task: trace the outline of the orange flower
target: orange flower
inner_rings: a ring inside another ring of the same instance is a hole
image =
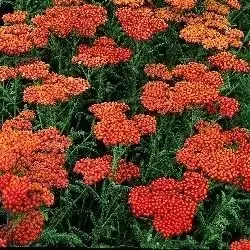
[[[236,55],[234,55],[229,52],[221,52],[214,56],[210,56],[208,59],[211,64],[216,67],[224,71],[246,72],[248,72],[250,71],[250,67],[248,62],[247,62],[242,59],[237,58]]]
[[[3,81],[15,78],[17,77],[17,74],[14,68],[5,66],[0,66],[0,81]]]
[[[236,241],[232,242],[230,246],[230,250],[249,250],[250,248],[250,240],[244,239],[243,239]]]
[[[41,85],[29,86],[24,90],[24,94],[23,101],[30,103],[35,103],[45,105],[52,105],[57,103],[55,102],[63,102],[69,100],[73,96],[79,95],[84,92],[90,87],[89,83],[85,80],[81,78],[68,77],[61,75],[53,73],[47,75],[45,81],[44,79]]]
[[[49,65],[44,63],[44,62],[38,60],[34,60],[36,61],[29,62],[25,64],[18,66],[15,68],[16,72],[20,74],[22,78],[24,78],[30,80],[34,80],[43,79],[49,76]]]
[[[133,8],[125,7],[121,7],[123,8],[118,8],[116,12],[116,15],[121,25],[124,32],[134,39],[140,41],[147,40],[151,39],[154,35],[158,33],[166,30],[168,26],[166,22],[162,19],[155,16],[155,14],[153,10],[147,7]]]
[[[120,184],[133,178],[136,178],[140,176],[140,171],[139,167],[130,162],[127,163],[125,160],[120,160],[118,164],[118,168],[114,170],[113,174],[112,171],[112,156],[108,155],[105,155],[105,156],[92,159],[90,158],[84,158],[77,161],[75,166],[74,168],[74,172],[83,175],[84,181],[87,185],[91,185],[100,181],[106,178],[114,179],[115,184]]]
[[[197,123],[198,134],[197,134],[186,140],[186,141],[183,147],[177,154],[177,161],[185,165],[188,170],[200,170],[210,177],[220,181],[228,182],[239,186],[249,191],[249,186],[246,186],[250,179],[249,160],[249,142],[250,134],[245,129],[236,128],[230,131],[223,131],[221,127],[217,124],[203,123]]]
[[[192,229],[193,219],[197,210],[198,203],[207,197],[208,187],[208,181],[199,174],[186,172],[182,181],[178,181],[173,179],[163,177],[155,180],[150,184],[146,186],[139,186],[135,187],[130,190],[128,203],[131,205],[132,213],[136,216],[149,216],[153,218],[153,224],[156,230],[166,237],[176,236],[189,231]]]
[[[175,9],[182,10],[189,10],[195,7],[195,6],[197,2],[197,0],[184,0],[186,1],[178,0],[165,0],[165,2],[169,4],[175,8]]]
[[[238,11],[241,7],[241,6],[238,0],[224,0],[228,6],[229,5],[231,8],[238,9]]]
[[[135,7],[139,7],[143,5],[145,1],[143,0],[113,0],[113,3],[117,5],[121,5]]]
[[[32,20],[33,25],[38,28],[42,30],[49,31],[55,34],[60,37],[64,37],[68,36],[72,32],[76,32],[80,36],[89,37],[93,37],[96,32],[97,28],[105,23],[107,19],[107,11],[101,6],[90,4],[85,4],[81,6],[56,6],[46,10],[44,14],[35,16]]]
[[[181,22],[186,20],[185,15],[178,10],[179,9],[175,9],[172,7],[163,7],[161,8],[157,8],[155,11],[155,15],[156,17],[164,20],[168,22],[168,21],[175,22]]]
[[[53,0],[53,4],[57,6],[64,6],[75,5],[79,5],[85,2],[83,1],[85,0]]]
[[[173,77],[172,76],[170,72],[167,67],[163,64],[157,63],[159,64],[147,64],[144,69],[144,71],[148,77],[156,78],[160,80],[169,80]]]
[[[210,12],[214,12],[221,15],[228,15],[230,11],[230,7],[215,0],[205,0],[204,2],[205,10]]]
[[[102,140],[104,144],[109,146],[114,145],[126,145],[137,144],[141,141],[141,136],[148,134],[153,134],[156,130],[156,122],[154,117],[147,116],[143,115],[135,116],[135,119],[127,119],[124,113],[125,112],[124,107],[127,109],[128,107],[124,104],[110,102],[110,103],[95,104],[89,108],[90,111],[94,109],[94,116],[97,111],[97,118],[100,117],[100,121],[95,124],[93,128],[93,132],[98,140]],[[121,111],[116,112],[117,109]]]
[[[28,13],[27,11],[22,11],[18,10],[13,13],[4,14],[2,18],[5,24],[9,24],[24,23],[27,17]]]
[[[92,47],[89,47],[85,45],[80,45],[78,49],[78,53],[77,55],[73,57],[72,62],[75,63],[81,64],[88,67],[100,67],[109,64],[117,64],[124,61],[128,61],[130,58],[132,54],[132,50],[125,48],[117,47],[117,46],[113,39],[106,37],[101,37],[97,39]]]
[[[44,227],[44,218],[43,214],[39,211],[31,211],[30,213],[24,214],[20,221],[18,220],[11,221],[10,225],[11,225],[10,231],[8,237],[10,242],[12,242],[17,245],[21,246],[25,246],[39,239],[40,236]]]

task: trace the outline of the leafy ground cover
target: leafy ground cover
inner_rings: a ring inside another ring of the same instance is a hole
[[[0,50],[0,163],[1,219],[0,246],[51,246],[160,248],[165,249],[250,249],[250,73],[250,5],[248,0],[206,0],[202,1],[190,0],[102,0],[97,1],[65,0],[2,0],[1,5]]]

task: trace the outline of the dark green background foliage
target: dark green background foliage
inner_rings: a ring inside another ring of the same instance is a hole
[[[155,36],[152,40],[145,42],[135,42],[123,33],[114,15],[114,7],[110,0],[89,1],[107,7],[109,14],[109,21],[97,31],[96,37],[103,35],[111,36],[119,44],[133,49],[133,57],[129,62],[114,66],[110,66],[92,70],[71,63],[71,58],[75,54],[77,46],[82,42],[90,43],[95,39],[85,39],[72,35],[64,40],[52,35],[46,49],[32,51],[28,54],[17,57],[0,56],[0,65],[8,65],[13,66],[32,57],[37,57],[51,65],[51,70],[69,76],[75,76],[87,78],[92,87],[89,91],[65,103],[49,107],[44,106],[28,105],[28,107],[37,111],[37,118],[34,124],[35,130],[53,126],[57,127],[62,133],[71,137],[73,141],[73,145],[68,152],[68,158],[66,166],[69,172],[70,184],[67,190],[55,190],[56,200],[54,207],[42,209],[47,218],[46,227],[40,240],[34,246],[54,246],[117,247],[131,247],[177,249],[228,249],[229,243],[243,236],[250,237],[250,194],[231,186],[210,180],[209,198],[200,205],[193,229],[189,234],[169,239],[164,239],[152,229],[150,218],[136,218],[131,215],[127,200],[128,191],[133,185],[146,184],[156,178],[164,176],[176,178],[181,178],[184,168],[175,162],[175,152],[182,147],[184,141],[194,133],[193,126],[200,119],[214,119],[226,129],[238,126],[250,129],[250,74],[241,75],[234,73],[227,73],[223,75],[225,83],[221,91],[224,95],[236,97],[241,105],[241,112],[231,120],[215,116],[209,116],[200,109],[189,110],[180,115],[157,116],[158,128],[156,135],[144,138],[140,145],[128,147],[105,148],[101,143],[96,141],[90,130],[94,119],[87,109],[91,104],[106,101],[125,101],[131,108],[129,115],[145,112],[139,101],[142,86],[148,81],[143,71],[146,63],[160,62],[172,67],[178,64],[193,61],[205,62],[207,56],[211,53],[196,45],[188,45],[178,38],[180,25],[171,24],[168,30]],[[134,162],[141,166],[142,175],[141,179],[127,185],[115,185],[107,180],[94,186],[88,186],[83,184],[80,177],[73,173],[72,169],[76,161],[84,157],[97,157],[105,153],[110,153]],[[22,90],[32,82],[17,79],[0,86],[0,124],[6,119],[16,115],[27,105],[22,102]],[[249,0],[244,0],[242,9],[231,13],[231,22],[245,32],[244,46],[235,51],[240,57],[250,60],[250,52],[247,46],[250,40],[250,5]],[[2,7],[11,2],[15,9],[28,10],[31,16],[40,13],[52,3],[48,0],[15,0],[2,2]],[[200,5],[196,11],[202,11],[202,0]],[[163,1],[156,1],[160,7]]]

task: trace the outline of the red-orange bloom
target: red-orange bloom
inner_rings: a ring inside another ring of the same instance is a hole
[[[250,72],[250,68],[249,63],[242,59],[237,58],[237,56],[228,52],[222,52],[218,54],[217,54],[214,56],[210,56],[208,59],[211,64],[216,67],[224,71],[247,72]]]
[[[114,4],[123,6],[124,4],[124,6],[139,7],[143,5],[145,1],[143,0],[113,0],[113,2]]]
[[[166,66],[166,65],[158,63],[159,64],[154,64],[154,63],[152,64],[147,64],[144,69],[144,71],[148,77],[157,78],[155,79],[164,80],[170,80],[172,78],[172,74],[171,73]]]
[[[43,214],[39,211],[32,211],[24,215],[21,219],[22,220],[17,219],[10,222],[10,227],[9,232],[7,232],[8,236],[7,237],[9,242],[12,242],[17,245],[21,246],[25,246],[39,239],[40,236],[44,227],[44,218]]]
[[[26,18],[27,18],[28,12],[26,11],[16,11],[13,13],[4,14],[2,18],[5,24],[9,24],[24,23]]]
[[[140,171],[139,167],[130,162],[127,163],[124,159],[119,161],[117,169],[112,170],[112,156],[106,154],[105,156],[92,159],[90,158],[85,158],[78,160],[74,168],[74,172],[83,175],[84,183],[91,185],[100,181],[107,178],[113,179],[115,183],[120,184],[133,178],[136,178],[140,176]]]
[[[241,7],[241,6],[238,0],[224,0],[226,3],[228,5],[232,8],[236,9],[240,9]]]
[[[52,105],[58,102],[63,102],[69,100],[72,96],[76,96],[81,94],[86,91],[90,87],[89,83],[85,80],[81,78],[67,77],[63,75],[59,75],[54,73],[50,73],[52,74],[47,75],[43,81],[41,85],[30,86],[25,89],[23,99],[26,102],[31,103],[35,103],[45,105]]]
[[[68,36],[72,32],[76,32],[78,35],[86,37],[93,37],[96,32],[97,28],[105,23],[107,19],[107,11],[101,6],[90,4],[84,4],[81,6],[56,6],[46,10],[44,14],[38,15],[32,19],[32,22],[36,27],[46,31],[50,31],[60,37],[64,37]]]
[[[18,66],[15,68],[16,72],[21,75],[22,78],[30,80],[34,80],[43,79],[49,76],[49,65],[41,61],[37,60],[34,61],[30,62],[29,62],[25,64]]]
[[[89,108],[90,111],[94,109],[94,115],[97,111],[97,118],[101,116],[100,121],[95,124],[93,128],[93,132],[98,140],[102,140],[104,144],[109,146],[118,144],[125,145],[137,144],[141,141],[141,136],[155,133],[156,129],[156,122],[154,117],[143,115],[135,116],[135,119],[127,119],[124,113],[128,107],[124,104],[122,105],[119,103],[110,102],[110,103],[95,104]],[[117,108],[121,110],[120,112],[116,112]]]
[[[3,81],[15,78],[17,77],[17,74],[14,68],[5,66],[0,66],[0,81]]]
[[[146,186],[139,186],[135,187],[130,190],[128,203],[130,204],[132,211],[135,216],[149,216],[153,218],[153,224],[156,230],[166,237],[176,236],[189,231],[192,229],[193,219],[196,212],[198,203],[207,197],[208,187],[208,181],[200,175],[195,173],[188,173],[187,171],[184,175],[183,181],[179,181],[163,177],[156,180]]]
[[[85,0],[53,0],[53,4],[57,6],[66,6],[75,5],[79,5],[85,2],[83,1]]]
[[[230,246],[230,250],[249,250],[250,248],[250,240],[244,239],[240,239],[242,240],[232,242]]]
[[[166,30],[168,26],[166,22],[162,19],[155,16],[155,14],[153,10],[147,7],[136,8],[122,7],[123,8],[118,8],[116,12],[116,15],[121,25],[124,32],[134,39],[139,41],[151,39],[154,35],[158,33]]]
[[[132,50],[125,48],[117,47],[117,45],[114,41],[113,39],[106,37],[99,37],[94,43],[92,47],[90,47],[86,45],[80,45],[78,49],[78,53],[77,55],[73,57],[72,62],[75,63],[81,64],[88,67],[100,67],[109,64],[117,64],[121,62],[128,61],[132,55]]]
[[[184,0],[186,1],[178,0],[165,0],[165,2],[166,2],[172,6],[176,9],[181,10],[189,10],[195,7],[195,6],[197,2],[197,0]]]
[[[210,177],[220,181],[223,181],[236,184],[244,189],[249,190],[249,186],[248,185],[250,176],[249,159],[249,151],[250,147],[249,140],[250,136],[249,132],[243,129],[237,128],[230,131],[223,131],[221,127],[217,124],[212,124],[204,122],[197,123],[198,134],[197,134],[186,140],[186,141],[183,147],[176,155],[178,162],[184,164],[188,170],[200,170]]]

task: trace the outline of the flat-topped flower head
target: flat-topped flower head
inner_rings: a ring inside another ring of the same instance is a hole
[[[115,43],[113,39],[106,37],[100,37],[94,42],[93,46],[81,45],[78,47],[78,51],[77,55],[72,58],[72,63],[77,63],[83,65],[87,67],[91,67],[96,68],[101,67],[105,65],[111,64],[112,65],[127,61],[131,58],[132,54],[132,50],[127,48],[118,47],[116,43]]]
[[[28,12],[26,11],[22,11],[18,10],[13,13],[4,14],[2,18],[5,24],[10,24],[25,23],[26,19],[28,15]]]
[[[116,12],[116,15],[121,25],[124,32],[129,36],[135,40],[139,41],[143,41],[151,39],[153,36],[160,32],[165,31],[168,27],[168,25],[163,19],[156,17],[155,12],[151,9],[147,7],[133,8],[125,7],[121,7],[123,8],[118,8]]]
[[[221,52],[213,56],[210,56],[208,59],[211,64],[216,67],[224,71],[247,72],[249,72],[250,70],[250,66],[248,62],[244,60],[239,58],[235,55],[229,52],[224,51],[226,52]]]
[[[143,216],[150,216],[153,220],[153,225],[156,231],[157,231],[167,238],[172,236],[176,236],[190,231],[193,226],[193,219],[197,210],[198,203],[207,197],[208,189],[208,182],[204,177],[199,174],[186,172],[182,180],[178,181],[174,179],[164,177],[157,179],[145,186],[137,186],[132,188],[129,193],[129,198],[128,202],[134,215],[138,217]]]
[[[230,246],[230,250],[249,250],[250,248],[250,240],[244,239],[243,239],[236,241],[232,242]]]
[[[195,6],[197,2],[197,0],[184,0],[186,1],[178,0],[165,0],[165,2],[169,4],[176,9],[183,11],[184,10],[189,10],[195,7]]]

